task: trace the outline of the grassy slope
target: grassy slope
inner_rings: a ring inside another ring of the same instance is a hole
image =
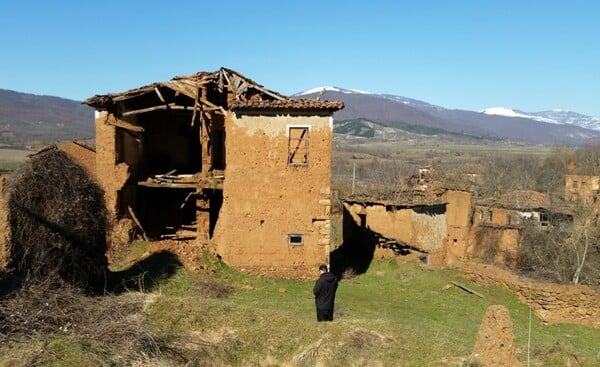
[[[149,358],[137,365],[154,366],[404,366],[474,366],[469,359],[480,323],[487,306],[493,304],[503,304],[508,308],[513,320],[519,359],[526,365],[529,311],[515,296],[498,286],[481,287],[468,281],[452,270],[429,270],[416,263],[398,265],[392,262],[375,261],[367,273],[340,283],[336,303],[335,321],[331,323],[316,323],[312,291],[313,281],[304,281],[264,278],[246,275],[218,265],[216,274],[200,275],[181,269],[171,278],[157,285],[143,296],[146,300],[144,315],[140,320],[162,346],[163,356]],[[543,326],[534,315],[532,326],[531,366],[600,366],[600,331],[574,325]],[[33,360],[40,365],[65,366],[98,365],[121,365],[119,357],[111,356],[97,341],[69,336],[59,336],[24,342],[1,348],[0,366],[26,365]],[[207,296],[206,283],[234,288],[228,297]],[[455,287],[446,287],[451,279],[482,293],[485,298],[480,298]]]
[[[401,266],[387,262],[375,262],[366,274],[340,283],[336,306],[336,320],[331,324],[319,324],[315,322],[312,293],[312,281],[275,280],[246,276],[230,271],[221,271],[217,276],[221,281],[235,286],[235,292],[226,299],[199,299],[193,295],[194,276],[183,272],[163,286],[162,296],[150,307],[150,318],[155,328],[165,335],[174,334],[184,335],[192,330],[208,335],[228,333],[230,340],[228,364],[251,365],[267,364],[312,365],[321,363],[329,366],[362,365],[368,361],[369,365],[380,365],[421,366],[466,365],[483,315],[487,306],[493,304],[504,304],[510,311],[514,324],[519,360],[526,362],[529,312],[512,294],[498,287],[483,288],[471,283],[452,271],[429,271],[412,262]],[[573,325],[544,326],[534,317],[532,328],[532,366],[561,366],[576,358],[586,366],[600,365],[599,347],[600,331]],[[484,294],[484,299],[474,296],[455,287],[445,288],[449,280],[456,280]]]

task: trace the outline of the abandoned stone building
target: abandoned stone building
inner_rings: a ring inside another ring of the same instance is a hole
[[[405,193],[393,200],[378,200],[358,197],[344,200],[343,236],[345,245],[372,246],[374,258],[386,258],[413,253],[427,261],[431,266],[445,266],[454,259],[465,259],[470,224],[471,202],[472,193],[458,190],[445,190],[434,192],[430,195],[424,195],[420,189],[419,192]],[[358,240],[362,244],[351,244]]]
[[[144,86],[123,92],[94,96],[83,102],[96,109],[96,167],[98,181],[105,191],[107,206],[114,219],[129,218],[135,220],[149,238],[179,237],[210,243],[225,262],[232,266],[252,271],[273,271],[297,275],[312,274],[319,263],[327,262],[330,249],[330,207],[333,112],[343,108],[343,102],[299,99],[291,99],[264,87],[232,70],[223,68],[214,72],[202,72]]]
[[[496,199],[487,199],[478,201],[474,204],[473,221],[467,253],[469,257],[483,258],[491,243],[496,248],[493,261],[506,265],[511,268],[515,267],[518,253],[520,232],[526,224],[537,225],[542,231],[552,227],[562,231],[569,231],[573,222],[574,212],[561,201],[557,199],[552,200],[549,196],[538,192],[526,190],[521,190],[505,194]]]

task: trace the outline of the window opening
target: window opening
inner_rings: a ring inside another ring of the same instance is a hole
[[[301,234],[289,234],[288,237],[288,244],[291,245],[303,245],[303,235]]]
[[[289,130],[288,157],[288,165],[308,165],[308,135],[309,127],[290,127]]]

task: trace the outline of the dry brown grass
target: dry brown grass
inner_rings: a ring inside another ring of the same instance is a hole
[[[153,335],[142,326],[141,318],[144,296],[138,292],[117,297],[113,296],[95,297],[86,296],[80,289],[68,286],[54,287],[54,283],[28,283],[26,286],[0,299],[0,345],[11,343],[29,343],[37,341],[44,341],[39,352],[44,355],[48,341],[58,337],[69,337],[91,341],[104,353],[110,356],[115,361],[123,363],[138,360],[144,360],[151,356],[160,354],[160,347]]]

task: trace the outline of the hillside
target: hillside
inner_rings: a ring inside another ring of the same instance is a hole
[[[213,273],[192,273],[176,264],[162,262],[165,274],[151,272],[132,281],[128,290],[121,294],[98,297],[84,297],[61,290],[20,294],[19,305],[28,306],[28,301],[45,302],[44,314],[0,308],[8,318],[7,324],[28,336],[6,333],[4,342],[0,344],[0,365],[27,366],[34,360],[39,365],[74,366],[99,365],[194,366],[478,366],[472,354],[486,310],[490,305],[502,305],[508,309],[512,323],[501,335],[493,334],[493,340],[513,345],[518,359],[524,366],[530,354],[531,366],[597,366],[600,361],[596,351],[599,330],[572,324],[544,325],[534,313],[529,328],[529,309],[512,294],[498,285],[481,286],[450,270],[433,270],[413,262],[398,265],[393,262],[373,261],[367,273],[339,282],[333,323],[316,323],[312,288],[314,280],[291,280],[252,276],[234,271],[215,262]],[[136,263],[127,264],[139,273],[150,271],[151,257]],[[452,285],[452,281],[477,292],[482,298]],[[506,335],[514,333],[514,343]],[[145,292],[136,291],[136,284]],[[531,350],[527,349],[531,335]]]
[[[346,107],[334,114],[335,133],[347,137],[360,137],[378,140],[418,139],[423,136],[447,141],[474,142],[509,142],[531,144],[587,145],[600,143],[599,119],[567,111],[556,110],[529,114],[505,109],[490,109],[480,112],[448,109],[411,98],[382,94],[376,94],[328,87],[320,99],[342,100]],[[93,109],[76,101],[50,96],[41,96],[0,89],[0,146],[40,145],[75,139],[88,139],[94,137],[94,122]],[[303,98],[316,98],[322,90],[316,89],[294,95]]]
[[[41,96],[0,89],[0,145],[13,145],[11,146],[51,143],[76,139],[88,139],[94,137],[94,114],[93,109],[76,101],[50,96]]]
[[[322,100],[342,100],[346,108],[333,114],[339,133],[345,130],[340,124],[346,125],[348,121],[355,121],[353,130],[364,132],[369,129],[368,125],[363,129],[358,129],[357,120],[368,121],[384,127],[431,135],[460,137],[479,140],[483,139],[500,140],[510,142],[555,145],[563,144],[570,145],[581,145],[596,144],[600,142],[600,131],[586,128],[574,124],[545,122],[542,118],[527,115],[509,116],[471,111],[448,109],[421,101],[398,96],[368,93],[329,87],[321,97]],[[303,98],[316,98],[321,93],[316,89],[294,95]]]

